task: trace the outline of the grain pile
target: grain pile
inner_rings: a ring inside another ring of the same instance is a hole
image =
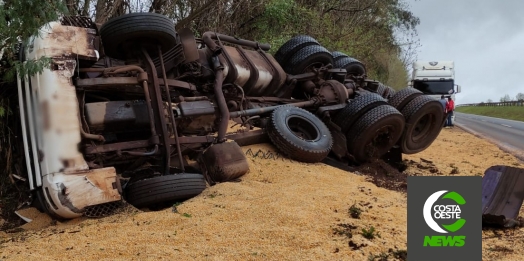
[[[0,259],[5,260],[243,260],[367,260],[371,257],[386,256],[391,260],[401,256],[406,247],[406,197],[404,193],[374,186],[367,176],[354,174],[322,164],[306,164],[284,159],[264,159],[260,157],[248,156],[250,171],[240,182],[222,183],[209,188],[202,194],[175,207],[159,211],[137,211],[129,207],[119,214],[99,219],[78,219],[65,222],[50,222],[45,215],[34,212],[34,220],[40,227],[27,224],[22,232],[0,234]],[[491,165],[502,164],[524,167],[524,165],[491,144],[457,129],[445,129],[435,143],[427,150],[419,154],[406,157],[409,166],[406,172],[412,175],[449,175],[458,171],[458,175],[478,175]],[[524,237],[524,232],[519,229],[506,232],[487,230],[483,232],[484,242],[484,260],[520,260],[524,252],[521,247],[503,248],[512,245],[508,241]],[[242,148],[245,152],[270,151],[277,153],[272,145],[261,144]],[[362,211],[359,219],[351,217],[348,212],[350,208],[355,212]]]

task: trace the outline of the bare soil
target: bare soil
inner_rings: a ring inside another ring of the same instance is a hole
[[[128,206],[110,217],[95,219],[82,218],[58,223],[34,209],[23,210],[23,214],[34,220],[20,228],[0,233],[0,260],[234,260],[404,260],[406,252],[406,175],[482,175],[487,168],[494,165],[507,165],[524,167],[524,163],[487,142],[457,128],[444,130],[430,148],[419,154],[405,156],[406,169],[403,174],[386,165],[377,163],[361,166],[352,173],[319,163],[307,164],[293,161],[281,156],[273,146],[265,144],[244,147],[250,166],[250,172],[239,182],[221,183],[207,189],[200,195],[181,204],[159,211],[138,210]],[[483,229],[483,260],[522,260],[524,229],[518,228],[509,230]]]

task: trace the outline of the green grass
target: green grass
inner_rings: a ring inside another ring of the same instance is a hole
[[[463,107],[457,107],[456,110],[458,112],[466,113],[485,116],[500,118],[520,121],[524,121],[524,106],[499,106],[495,107],[487,106],[465,106]]]

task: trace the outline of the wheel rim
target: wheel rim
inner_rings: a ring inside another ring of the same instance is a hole
[[[426,114],[420,118],[416,123],[413,129],[412,141],[417,142],[423,139],[428,135],[432,128],[434,120],[434,115],[432,114]]]
[[[314,124],[308,119],[304,117],[298,116],[291,116],[287,118],[286,125],[292,134],[298,138],[306,141],[311,142],[318,141],[320,138],[320,131],[315,124]]]

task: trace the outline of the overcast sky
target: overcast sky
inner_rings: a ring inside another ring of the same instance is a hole
[[[432,61],[447,60],[455,61],[456,84],[461,85],[462,92],[456,96],[457,104],[482,102],[488,99],[499,101],[501,97],[508,93],[513,100],[518,92],[524,93],[524,0],[505,0],[501,1],[485,0],[405,0],[410,4],[412,12],[420,19],[420,24],[417,29],[422,46],[419,47],[418,60]]]

